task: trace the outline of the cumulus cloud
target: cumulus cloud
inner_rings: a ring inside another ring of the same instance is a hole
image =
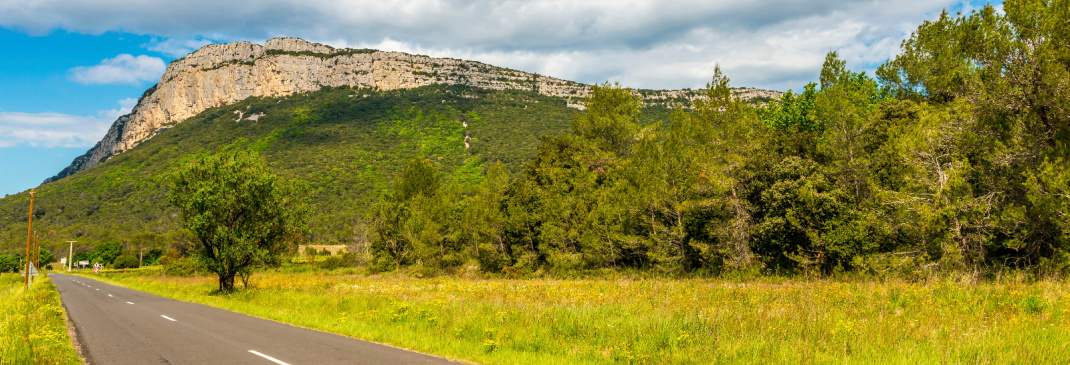
[[[195,50],[206,45],[213,43],[211,40],[200,37],[186,39],[182,38],[158,39],[157,37],[150,42],[141,46],[151,51],[159,52],[168,56],[177,58],[182,57]]]
[[[110,121],[113,121],[122,115],[129,114],[134,106],[136,106],[138,100],[135,98],[127,98],[117,101],[120,107],[116,109],[102,110],[97,112],[98,118]]]
[[[138,84],[145,81],[156,81],[163,73],[166,66],[162,59],[144,55],[135,56],[128,54],[121,54],[113,58],[103,59],[99,65],[84,67],[75,67],[69,70],[69,78],[73,81],[85,84]]]
[[[131,108],[136,105],[137,99],[128,98],[118,101],[120,107],[116,109],[98,111],[96,116],[79,116],[57,113],[29,113],[0,111],[0,148],[22,145],[28,145],[36,147],[91,147],[102,138],[116,118],[130,112]]]
[[[146,45],[149,49],[175,57],[212,39],[223,41],[259,41],[278,36],[293,36],[337,46],[376,46],[437,56],[472,59],[589,83],[617,79],[631,86],[649,88],[699,87],[709,80],[715,63],[720,63],[737,85],[783,89],[816,79],[824,53],[837,49],[855,69],[870,69],[896,53],[900,42],[923,20],[933,18],[946,7],[972,9],[978,2],[957,0],[836,0],[814,1],[778,0],[745,1],[729,0],[601,0],[597,1],[543,0],[520,1],[510,0],[270,0],[251,2],[222,2],[215,0],[111,0],[91,2],[51,0],[0,0],[0,25],[38,35],[56,29],[95,34],[115,30],[160,36],[162,40]]]

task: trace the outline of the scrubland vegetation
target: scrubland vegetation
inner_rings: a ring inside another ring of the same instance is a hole
[[[24,277],[17,274],[0,274],[0,364],[78,364],[82,362],[74,349],[66,328],[66,315],[55,287],[45,275],[37,276],[28,290],[24,287]]]

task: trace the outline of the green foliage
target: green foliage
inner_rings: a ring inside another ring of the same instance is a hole
[[[476,195],[469,200],[465,209],[462,226],[463,233],[463,239],[469,242],[469,249],[474,249],[474,254],[482,269],[491,272],[499,272],[506,267],[512,266],[516,261],[513,246],[509,244],[508,231],[510,227],[509,217],[503,211],[503,205],[506,201],[506,192],[509,182],[509,176],[503,163],[498,162],[491,166],[487,172],[487,176]]]
[[[128,254],[124,254],[116,258],[114,262],[112,263],[111,268],[118,269],[136,268],[139,267],[139,263],[138,258],[132,255]]]
[[[123,248],[122,243],[114,241],[104,242],[96,245],[93,253],[91,257],[95,261],[105,265],[109,265],[118,257],[122,254]]]
[[[774,101],[767,107],[760,110],[763,122],[772,129],[784,129],[804,131],[820,130],[824,128],[813,120],[810,115],[815,106],[815,97],[817,93],[817,84],[810,83],[805,85],[803,93],[796,95],[790,90],[783,94],[780,99]]]
[[[250,271],[254,265],[277,263],[282,253],[296,250],[296,244],[305,238],[307,227],[307,202],[298,186],[280,179],[270,171],[257,154],[239,150],[196,157],[185,166],[178,169],[171,178],[169,201],[181,210],[185,227],[198,239],[201,245],[197,257],[204,267],[218,275],[220,290],[232,290],[235,276]]]
[[[20,263],[21,257],[17,255],[10,255],[0,254],[0,273],[11,273],[20,271]]]
[[[638,130],[640,109],[643,101],[632,94],[630,89],[621,88],[619,84],[610,85],[608,82],[602,85],[596,85],[592,87],[591,96],[586,103],[587,113],[576,115],[572,122],[572,132],[579,136],[596,142],[601,149],[621,155],[626,153],[634,142],[634,133]]]
[[[1063,240],[1070,241],[1070,169],[1067,169],[1068,162],[1060,158],[1053,161],[1045,160],[1035,171],[1031,171],[1026,184],[1028,191],[1028,198],[1033,207],[1042,211],[1047,215],[1051,223],[1061,231]]]
[[[73,257],[73,261],[77,262],[80,261],[89,261],[92,257],[92,252],[82,251],[74,253]]]
[[[39,254],[38,256],[41,264],[44,265],[53,262],[57,260],[53,253],[45,248],[41,247],[39,250]]]
[[[412,159],[405,167],[396,184],[395,191],[395,198],[401,201],[407,201],[419,197],[431,197],[437,195],[441,185],[441,178],[433,165],[428,161],[420,159]]]
[[[161,259],[161,262],[164,268],[164,273],[169,276],[189,277],[206,273],[203,267],[193,257],[173,258],[166,257]]]
[[[453,219],[458,214],[454,203],[457,199],[451,188],[442,188],[439,170],[427,160],[416,158],[408,163],[396,182],[393,193],[381,200],[372,216],[372,235],[370,251],[375,260],[374,265],[377,270],[395,270],[406,264],[416,264],[432,272],[459,265],[460,259],[457,250],[457,232],[459,228]]]

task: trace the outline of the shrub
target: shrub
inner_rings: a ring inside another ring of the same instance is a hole
[[[138,258],[137,258],[132,255],[128,254],[124,254],[119,256],[114,260],[112,264],[112,268],[119,269],[136,268],[140,266]]]
[[[19,272],[20,260],[19,256],[15,255],[8,255],[0,254],[0,273],[7,272]]]
[[[163,263],[165,274],[171,276],[182,276],[186,277],[193,276],[204,272],[203,268],[193,259],[188,257],[182,258],[171,258],[169,257],[160,261],[167,261]]]
[[[322,269],[333,269],[353,266],[355,259],[346,257],[349,255],[337,255],[335,256],[331,256],[321,261],[316,262],[316,266]]]

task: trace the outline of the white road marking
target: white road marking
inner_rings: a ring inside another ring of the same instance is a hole
[[[114,297],[110,294],[108,294],[109,297]]]
[[[131,305],[135,303],[131,302],[126,302],[127,304],[131,304]]]
[[[254,350],[249,350],[249,352],[273,362],[280,365],[288,365],[290,364],[281,361],[270,356],[261,353]]]
[[[99,287],[98,289],[95,290],[99,291]]]
[[[172,318],[165,315],[162,315],[160,316],[171,321],[176,321],[176,320]]]

